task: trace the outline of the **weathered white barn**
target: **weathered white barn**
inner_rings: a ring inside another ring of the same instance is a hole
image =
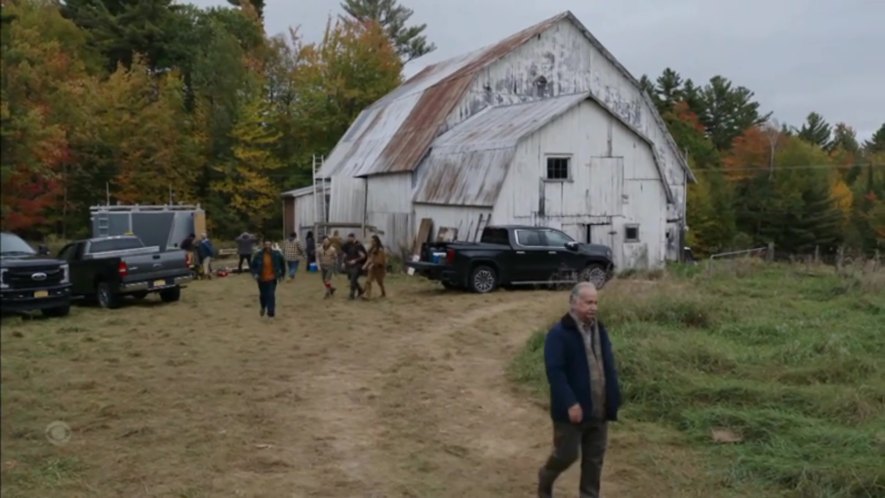
[[[692,174],[655,108],[636,80],[569,11],[522,31],[494,45],[428,67],[362,112],[339,142],[317,175],[331,184],[324,221],[345,225],[378,227],[387,245],[410,247],[422,218],[432,218],[435,227],[458,228],[458,240],[472,240],[480,227],[489,224],[528,224],[558,227],[578,240],[611,245],[618,268],[654,267],[679,257],[685,221],[686,185]],[[286,223],[303,220],[296,207],[297,197],[287,196],[283,206],[293,210]],[[305,203],[319,204],[304,190]]]

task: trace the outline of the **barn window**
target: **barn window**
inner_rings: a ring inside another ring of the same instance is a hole
[[[544,76],[540,76],[534,80],[534,83],[536,92],[536,96],[543,97],[547,96],[548,83],[546,78]]]
[[[625,225],[625,236],[624,238],[625,242],[639,242],[639,224],[631,224],[629,225]]]
[[[547,170],[546,179],[548,180],[563,181],[570,179],[570,157],[560,157],[547,157]]]

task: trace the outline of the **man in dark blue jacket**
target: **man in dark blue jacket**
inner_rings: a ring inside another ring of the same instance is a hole
[[[581,456],[580,498],[598,498],[604,457],[607,441],[607,421],[616,421],[620,400],[620,392],[612,349],[606,329],[597,319],[598,293],[592,283],[582,282],[575,286],[570,295],[570,310],[547,334],[544,350],[545,365],[551,396],[550,410],[553,423],[553,452],[539,472],[538,498],[551,498],[555,479]]]
[[[273,319],[275,315],[275,294],[277,283],[283,279],[286,271],[286,264],[282,253],[273,249],[272,241],[266,239],[262,250],[255,254],[250,265],[252,275],[258,283],[259,290],[260,316],[264,317],[266,312],[269,319]]]

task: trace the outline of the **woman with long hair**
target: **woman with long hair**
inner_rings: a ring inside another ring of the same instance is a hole
[[[365,299],[371,298],[372,283],[377,282],[381,290],[381,298],[386,297],[386,290],[384,286],[384,279],[386,275],[387,257],[385,250],[378,235],[373,235],[371,239],[372,243],[368,252],[366,264],[364,267],[367,271],[368,276],[366,286]]]

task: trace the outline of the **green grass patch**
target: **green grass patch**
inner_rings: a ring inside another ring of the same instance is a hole
[[[710,266],[677,267],[650,279],[631,278],[616,280],[601,293],[600,314],[612,335],[624,394],[622,419],[679,429],[692,446],[708,454],[712,472],[727,476],[723,482],[730,487],[765,488],[777,496],[851,498],[885,496],[885,331],[882,324],[885,296],[881,274],[837,273],[831,268],[727,262]],[[535,333],[510,365],[510,375],[542,403],[548,399],[543,363],[544,332]],[[738,436],[741,442],[726,444],[714,443],[712,431],[722,429]]]

